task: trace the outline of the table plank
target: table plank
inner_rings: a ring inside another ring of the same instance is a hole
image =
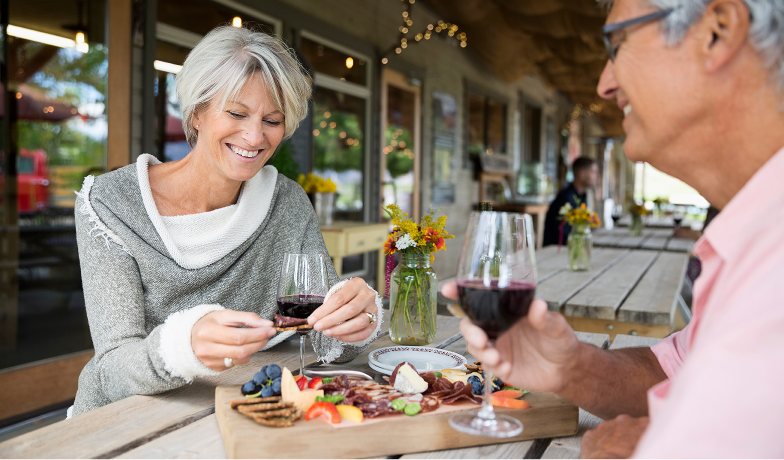
[[[593,429],[603,420],[594,415],[581,409],[579,419],[579,430],[576,435],[553,439],[551,443],[542,456],[543,459],[567,459],[580,457],[580,446],[581,440],[586,431]],[[658,342],[662,339],[618,334],[609,349],[614,349],[645,346],[651,346]]]
[[[623,302],[646,271],[656,259],[657,253],[653,251],[633,251],[598,277],[590,284],[569,300],[565,305],[564,315],[571,316],[605,319],[612,320],[616,318],[616,312]]]
[[[116,458],[217,458],[223,459],[228,458],[223,444],[215,414],[212,414],[173,432],[155,439],[148,443],[131,450]]]
[[[545,300],[551,310],[560,311],[561,307],[572,297],[606,270],[628,254],[630,250],[610,249],[594,249],[591,258],[591,270],[575,272],[565,269],[546,279],[540,279],[536,294],[538,298]]]
[[[611,349],[642,347],[650,347],[661,341],[663,339],[648,337],[627,335],[623,334],[617,334],[615,337],[610,348]]]
[[[666,246],[670,238],[666,236],[652,236],[644,241],[640,247],[644,249],[663,250]]]
[[[241,385],[264,364],[275,362],[291,368],[299,367],[298,342],[287,341],[270,350],[254,354],[250,362],[222,372],[219,376],[196,380],[193,384],[160,395],[150,396],[133,396],[78,416],[73,419],[60,422],[12,439],[0,444],[0,457],[114,457],[147,444],[154,440],[171,432],[177,433],[184,427],[214,413],[215,386],[220,385]],[[439,316],[436,335],[433,346],[446,346],[459,338],[459,318]],[[354,361],[366,364],[368,354],[374,349],[393,345],[387,333],[383,335],[364,353]],[[311,347],[306,347],[306,362],[312,362],[317,359]],[[184,451],[188,443],[179,444]]]
[[[668,241],[666,248],[667,251],[683,252],[687,253],[691,251],[693,247],[695,242],[693,240],[685,238],[673,238]]]
[[[567,253],[568,251],[566,247],[561,247],[559,252],[557,252],[554,256],[542,261],[538,260],[538,252],[537,255],[537,270],[539,283],[540,283],[554,276],[560,272],[566,269],[567,261]],[[558,250],[557,246],[549,246],[546,248],[554,248]]]
[[[617,314],[618,321],[656,325],[672,325],[678,296],[680,292],[688,260],[688,255],[681,253],[675,253],[663,252],[658,257],[620,308]]]

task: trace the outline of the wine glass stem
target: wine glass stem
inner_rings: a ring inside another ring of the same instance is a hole
[[[300,351],[299,355],[300,359],[300,370],[299,375],[302,376],[304,375],[304,361],[305,339],[305,335],[299,335],[300,343]]]
[[[484,395],[481,409],[477,415],[480,418],[484,420],[495,420],[495,416],[492,404],[492,389],[494,376],[492,367],[484,363],[483,364],[483,368],[485,380],[484,381]],[[493,342],[488,342],[488,349],[494,346]]]

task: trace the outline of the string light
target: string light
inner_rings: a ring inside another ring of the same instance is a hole
[[[413,36],[414,42],[420,42],[422,39],[429,40],[433,32],[437,33],[446,32],[446,35],[458,41],[461,48],[467,48],[467,36],[465,32],[457,33],[459,28],[456,24],[449,23],[442,20],[438,20],[435,25],[431,23],[421,32],[417,33]],[[409,33],[409,27],[412,27],[414,23],[410,9],[416,0],[400,0],[404,5],[405,10],[401,14],[403,19],[403,23],[398,29],[400,33],[400,41],[399,45],[394,45],[382,54],[381,63],[385,65],[389,62],[387,56],[394,51],[395,54],[402,54],[403,50],[407,49],[409,37],[405,36]]]
[[[232,26],[236,28],[241,28],[242,26],[242,22],[241,18],[237,16],[232,19]]]
[[[353,58],[349,57],[347,57],[346,60],[346,66],[349,70],[350,69],[353,67],[354,63]]]

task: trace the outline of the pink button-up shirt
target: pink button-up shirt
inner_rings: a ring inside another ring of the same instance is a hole
[[[702,262],[702,272],[695,284],[692,320],[685,329],[673,335],[651,348],[669,379],[652,388],[648,394],[650,425],[637,447],[635,457],[655,458],[732,457],[737,458],[784,457],[784,148],[762,167],[711,223],[693,250]]]

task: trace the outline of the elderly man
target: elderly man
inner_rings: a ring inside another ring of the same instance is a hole
[[[693,308],[694,316],[688,327],[652,347],[606,351],[578,342],[562,316],[548,311],[544,302],[534,301],[528,316],[498,340],[497,350],[486,348],[487,336],[467,320],[460,326],[472,354],[496,368],[499,377],[523,387],[555,392],[603,418],[617,417],[584,436],[582,455],[588,457],[784,457],[784,396],[784,302],[780,291],[784,277],[784,77],[784,0],[615,0],[604,28],[610,57],[597,88],[602,97],[615,100],[624,112],[625,154],[633,161],[645,161],[691,185],[721,211],[693,249],[702,261],[704,270],[696,282]],[[454,286],[449,285],[444,294],[454,294]]]

